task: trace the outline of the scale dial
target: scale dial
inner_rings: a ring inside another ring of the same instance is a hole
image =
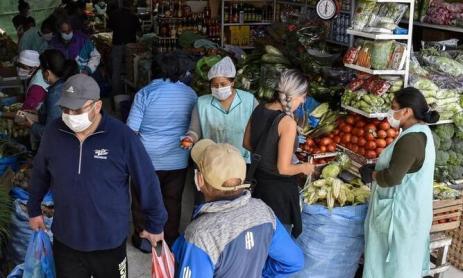
[[[318,16],[324,20],[329,20],[335,17],[337,13],[337,5],[335,1],[336,0],[320,0],[317,4],[316,9]]]

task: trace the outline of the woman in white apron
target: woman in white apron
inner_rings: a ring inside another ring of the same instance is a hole
[[[376,165],[367,165],[359,169],[363,180],[368,183],[372,182],[372,192],[365,227],[365,261],[363,278],[416,278],[421,277],[429,271],[429,239],[432,220],[433,180],[435,164],[435,151],[433,138],[430,129],[425,123],[436,123],[439,119],[439,114],[429,108],[424,97],[419,90],[411,87],[402,90],[396,94],[387,119],[392,128],[402,128],[402,133],[381,154]]]

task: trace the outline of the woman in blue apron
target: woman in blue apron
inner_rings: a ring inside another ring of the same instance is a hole
[[[200,97],[195,108],[193,109],[190,128],[186,136],[190,141],[194,143],[203,138],[212,140],[218,143],[228,143],[239,149],[246,162],[250,164],[250,153],[242,147],[242,143],[246,126],[254,109],[259,104],[251,93],[234,88],[234,79],[236,75],[236,69],[230,57],[225,57],[210,69],[208,73],[208,78],[211,84],[211,95],[205,95]]]
[[[402,90],[396,94],[387,119],[392,128],[401,128],[402,132],[381,154],[376,165],[364,165],[360,170],[363,180],[368,183],[372,183],[372,192],[365,227],[365,261],[363,277],[368,278],[416,278],[421,277],[429,271],[429,240],[432,221],[433,181],[435,162],[435,150],[433,138],[430,129],[425,123],[436,123],[439,119],[439,114],[429,108],[424,97],[419,90],[411,87]]]

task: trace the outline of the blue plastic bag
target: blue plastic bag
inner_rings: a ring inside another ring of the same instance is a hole
[[[19,264],[21,265],[16,266],[10,273],[7,277],[8,278],[23,278],[24,268],[24,264]]]
[[[34,232],[31,240],[28,246],[24,264],[24,273],[23,277],[34,278],[56,278],[55,270],[55,266],[52,251],[52,247],[51,242],[47,234],[43,230]]]
[[[28,245],[33,233],[29,225],[29,217],[26,206],[28,202],[20,199],[15,199],[13,202],[13,211],[11,217],[10,225],[9,229],[11,237],[10,237],[8,250],[9,258],[13,265],[18,265],[24,262]],[[51,227],[53,218],[49,218],[44,215],[44,220],[47,231],[52,238]]]
[[[302,216],[303,228],[302,234],[298,237],[297,242],[304,252],[305,262],[303,270],[293,277],[309,278],[349,278],[354,277],[358,267],[359,261],[364,249],[364,222],[367,211],[367,205],[350,206],[335,208],[330,212],[326,207],[319,205],[304,205]]]

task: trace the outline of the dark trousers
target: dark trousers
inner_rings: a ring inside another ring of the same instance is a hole
[[[114,249],[89,252],[83,252],[75,250],[65,245],[54,238],[53,245],[53,252],[56,270],[56,278],[63,278],[128,278],[128,267],[126,251],[126,240],[118,247]]]
[[[123,82],[121,76],[125,72],[126,66],[126,45],[112,45],[111,55],[112,71],[111,77],[112,81],[112,97],[124,93],[123,86]]]
[[[179,236],[179,231],[181,212],[182,197],[187,171],[187,169],[179,169],[181,170],[161,171],[155,171],[158,177],[160,182],[164,205],[165,205],[168,215],[168,219],[164,229],[164,236],[167,243],[171,246]],[[141,209],[137,193],[134,186],[132,186],[132,212],[135,230],[137,234],[143,230],[144,226],[144,218],[141,212]]]

